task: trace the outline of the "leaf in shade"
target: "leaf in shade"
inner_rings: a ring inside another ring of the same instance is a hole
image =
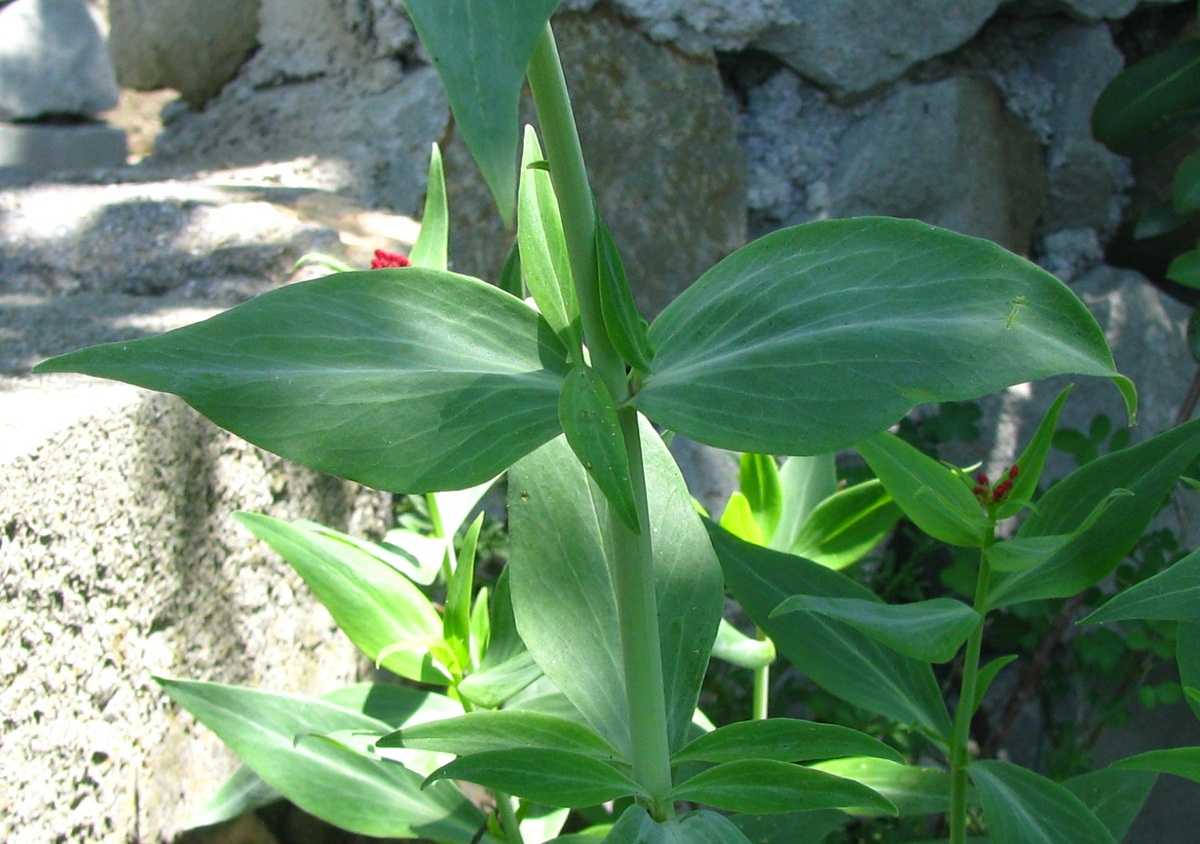
[[[722,763],[707,769],[676,786],[672,791],[673,799],[688,800],[731,811],[762,814],[848,807],[867,807],[889,814],[896,814],[895,808],[890,801],[871,789],[856,782],[806,767],[772,760],[754,759]]]
[[[783,505],[779,523],[767,547],[777,551],[799,553],[795,548],[802,530],[817,507],[837,491],[836,465],[834,455],[828,453],[814,456],[790,457],[785,460],[779,473],[783,497]]]
[[[747,759],[771,759],[784,762],[797,762],[848,756],[872,756],[904,761],[899,753],[876,739],[858,731],[845,727],[786,718],[739,722],[720,727],[693,740],[672,757],[672,763],[694,760],[710,762],[723,762]]]
[[[1200,122],[1200,40],[1192,39],[1157,52],[1121,72],[1102,91],[1093,110],[1092,129],[1097,140],[1121,155],[1142,155],[1162,148],[1184,135]]]
[[[859,758],[855,759],[839,759],[815,763],[809,767],[858,782],[872,789],[890,800],[902,816],[908,816],[941,813],[948,810],[951,785],[950,775],[946,771],[934,768],[901,764],[880,758]],[[876,810],[857,806],[854,814],[880,814]],[[973,793],[968,799],[974,801]]]
[[[39,372],[80,372],[178,395],[215,423],[260,446],[301,464],[383,490],[409,493],[462,488],[484,482],[560,432],[557,399],[567,372],[565,351],[542,318],[522,302],[477,279],[412,267],[335,275],[278,288],[205,321],[153,337],[86,348],[47,361],[36,367]]]
[[[1149,619],[1200,623],[1200,551],[1195,551],[1176,562],[1162,572],[1120,592],[1101,607],[1080,621],[1081,625],[1133,619]]]
[[[664,823],[654,821],[644,808],[635,805],[626,809],[603,840],[603,844],[751,844],[750,840],[740,831],[731,818],[706,810],[697,810],[670,819]],[[600,837],[579,835],[555,840],[553,844],[598,844]],[[753,844],[765,844],[756,839]]]
[[[978,791],[992,844],[1036,844],[1079,841],[1091,844],[1116,844],[1116,840],[1100,820],[1083,802],[1064,786],[1025,768],[1005,762],[978,759],[968,767],[968,772]]]
[[[519,748],[483,752],[461,757],[437,770],[427,778],[427,783],[450,779],[464,780],[548,806],[576,808],[605,802],[629,795],[642,795],[642,790],[628,775],[612,765],[593,757],[562,750],[535,748]]]
[[[1006,500],[998,504],[995,510],[995,518],[999,520],[1016,515],[1028,506],[1028,502],[1034,497],[1054,437],[1061,411],[1074,387],[1070,385],[1061,391],[1043,417],[1029,443],[1014,462],[1014,466],[1018,467],[1016,476],[1008,478],[1013,483]]]
[[[1016,659],[1017,655],[1006,655],[994,659],[981,667],[977,675],[975,697],[975,710],[977,711],[983,702],[992,682],[1001,670]]]
[[[1066,781],[1062,784],[1085,804],[1099,819],[1117,841],[1122,841],[1142,807],[1157,779],[1156,774],[1148,772],[1120,770],[1109,768],[1089,772]]]
[[[820,503],[810,514],[789,550],[793,553],[832,569],[842,569],[856,562],[877,546],[892,530],[903,514],[879,480],[870,480],[835,492]]]
[[[624,361],[634,369],[643,372],[649,372],[654,353],[647,339],[648,325],[638,309],[617,247],[599,214],[597,212],[595,242],[600,300],[604,322],[613,345]]]
[[[378,747],[405,747],[464,755],[519,747],[563,750],[605,760],[616,760],[616,754],[612,747],[594,732],[577,722],[549,714],[519,710],[475,711],[449,719],[408,726],[379,738],[376,743]]]
[[[1150,751],[1126,758],[1113,763],[1109,768],[1121,770],[1133,770],[1172,774],[1189,779],[1195,782],[1200,782],[1200,747],[1178,747],[1166,749]]]

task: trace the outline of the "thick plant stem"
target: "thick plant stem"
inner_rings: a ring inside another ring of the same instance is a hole
[[[977,704],[976,691],[984,625],[982,621],[968,639],[965,652],[960,695],[955,714],[953,735],[950,750],[951,778],[950,812],[949,816],[950,844],[966,844],[967,803],[970,725]],[[983,549],[981,555],[973,607],[982,619],[987,611],[987,596],[990,586],[990,569],[987,559],[987,550]]]
[[[752,720],[766,720],[769,716],[770,663],[754,670],[754,677],[752,711]],[[766,637],[763,631],[757,630],[760,641]]]
[[[619,415],[642,533],[634,535],[610,509],[609,528],[613,558],[613,585],[616,599],[630,726],[632,775],[649,796],[646,808],[660,821],[674,814],[668,795],[672,786],[661,651],[652,560],[651,534],[638,417],[633,408],[621,408]],[[595,253],[595,210],[565,80],[551,29],[548,23],[533,53],[528,77],[542,132],[542,140],[560,209],[584,334],[592,366],[602,378],[618,404],[624,400],[627,385],[625,365],[613,347],[605,327],[600,304]]]

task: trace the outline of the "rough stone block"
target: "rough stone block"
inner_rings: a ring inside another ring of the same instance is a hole
[[[100,123],[64,124],[59,125],[30,123],[22,124],[0,123],[0,179],[25,179],[58,172],[120,167],[125,164],[127,148],[125,131]]]
[[[49,115],[91,117],[116,105],[119,93],[99,22],[85,0],[14,0],[0,7],[0,119],[33,119]]]

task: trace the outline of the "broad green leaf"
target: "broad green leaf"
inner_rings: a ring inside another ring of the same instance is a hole
[[[1113,378],[1133,415],[1136,400],[1132,385],[1117,373],[1102,332],[1081,302],[1053,276],[995,245],[909,220],[860,218],[816,222],[772,233],[725,258],[667,307],[650,327],[649,339],[656,351],[652,370],[631,403],[657,423],[703,443],[733,450],[775,454],[816,454],[847,447],[893,424],[915,405],[971,398],[1017,383],[1065,372]]]
[[[458,127],[481,170],[505,221],[511,222],[516,184],[515,167],[518,156],[518,119],[522,84],[537,41],[560,0],[404,0],[404,4],[441,78]]]
[[[1200,551],[1196,551],[1181,559],[1162,572],[1127,589],[1113,597],[1100,608],[1081,620],[1079,624],[1090,624],[1133,619],[1151,619],[1200,623]]]
[[[742,633],[722,617],[712,649],[711,656],[741,667],[754,670],[770,665],[776,658],[774,643],[768,638],[753,638]]]
[[[870,480],[838,491],[826,498],[812,511],[789,549],[784,549],[832,569],[842,569],[856,562],[877,546],[891,531],[903,513],[879,480]]]
[[[731,818],[706,810],[693,811],[661,823],[654,821],[643,807],[631,806],[624,812],[603,840],[603,844],[751,844],[750,840],[740,831]],[[584,844],[588,842],[599,842],[599,838],[579,836],[571,839],[569,844]],[[752,844],[763,844],[756,840]],[[563,844],[569,843],[563,838]]]
[[[527,651],[508,660],[486,669],[472,673],[457,685],[457,690],[463,698],[478,706],[493,708],[498,707],[514,695],[542,676],[542,671]]]
[[[1181,162],[1176,171],[1173,182],[1173,199],[1176,210],[1182,213],[1192,212],[1200,209],[1200,152],[1194,152]]]
[[[1073,538],[1041,564],[1023,571],[997,574],[988,601],[992,608],[1031,600],[1072,596],[1105,578],[1128,554],[1180,477],[1200,452],[1200,420],[1193,420],[1136,445],[1093,460],[1053,486],[1042,496],[1017,533],[1018,538],[1075,534]],[[1097,507],[1111,498],[1103,517],[1077,533],[1091,518]],[[1133,493],[1112,498],[1114,489]]]
[[[1067,788],[1028,769],[1002,761],[980,760],[971,763],[968,772],[978,792],[982,803],[991,841],[995,844],[1059,844],[1077,841],[1093,844],[1116,844],[1116,840],[1090,809]]]
[[[1172,260],[1166,271],[1167,278],[1185,286],[1196,289],[1200,287],[1200,250],[1193,250],[1180,254]]]
[[[1200,747],[1178,747],[1146,752],[1112,763],[1110,768],[1121,770],[1137,770],[1171,774],[1200,782]]]
[[[1157,778],[1153,773],[1138,771],[1115,770],[1110,768],[1088,772],[1061,783],[1096,815],[1117,841],[1121,841],[1134,821],[1155,783]]]
[[[856,448],[900,508],[923,532],[947,544],[963,547],[983,547],[991,541],[992,523],[985,514],[979,501],[957,474],[896,436],[883,432],[857,443]]]
[[[639,785],[613,765],[590,756],[563,750],[536,748],[518,748],[481,752],[458,758],[430,775],[427,782],[449,779],[466,780],[547,806],[575,808],[606,802],[628,795],[642,795]]]
[[[575,366],[564,382],[559,402],[559,418],[568,443],[582,465],[625,525],[636,534],[641,532],[628,457],[615,403],[602,378],[591,367]]]
[[[780,482],[783,493],[783,506],[779,524],[768,546],[773,550],[785,552],[792,551],[802,528],[819,504],[836,492],[837,482],[835,456],[831,453],[812,456],[788,457],[780,470]]]
[[[1002,669],[1018,658],[1016,655],[1006,655],[992,660],[980,668],[976,678],[975,703],[976,712],[982,704],[989,689],[995,678]]]
[[[1073,389],[1073,384],[1061,391],[1043,417],[1030,441],[1009,470],[1009,479],[1013,484],[1006,499],[995,508],[995,516],[997,520],[1010,517],[1022,511],[1035,494],[1056,429],[1062,409]],[[1014,467],[1017,473],[1013,476]]]
[[[445,271],[448,267],[448,236],[449,222],[443,164],[439,146],[434,142],[431,151],[425,202],[418,237],[408,256],[414,267]]]
[[[386,534],[383,542],[377,543],[347,534],[316,522],[301,519],[292,523],[295,527],[319,534],[352,546],[387,565],[413,582],[422,585],[429,585],[437,578],[445,553],[445,544],[443,540],[425,536],[402,528],[393,529]]]
[[[454,718],[405,727],[378,739],[377,747],[405,747],[464,755],[521,747],[562,750],[609,761],[617,760],[614,749],[594,732],[574,721],[543,713],[518,710],[474,711]]]
[[[518,241],[522,271],[526,285],[544,317],[576,359],[582,360],[579,354],[582,342],[580,317],[558,203],[548,171],[534,165],[544,159],[533,127],[526,125],[518,205]]]
[[[901,763],[904,759],[898,752],[868,735],[846,727],[785,718],[739,722],[720,727],[693,740],[672,757],[673,763],[695,760],[710,762],[724,762],[748,759],[771,759],[783,762],[797,762],[848,756],[867,756],[889,758]]]
[[[920,724],[936,735],[948,736],[951,726],[940,691],[929,665],[894,652],[854,628],[831,618],[809,613],[771,618],[771,612],[788,597],[798,594],[880,601],[871,591],[844,576],[805,559],[749,545],[707,522],[712,542],[729,588],[746,613],[774,641],[779,651],[823,689],[853,704],[901,722]]]
[[[992,572],[1011,572],[1022,571],[1043,564],[1064,547],[1072,538],[1071,534],[1057,535],[1018,537],[1008,540],[998,541],[987,550],[987,558]]]
[[[613,346],[629,366],[641,372],[649,372],[654,353],[647,339],[648,325],[638,310],[618,249],[602,219],[597,212],[595,243],[600,301],[604,322]]]
[[[762,815],[737,814],[730,817],[730,821],[754,844],[822,844],[831,831],[846,824],[850,820],[845,813],[838,810],[824,810],[815,812],[789,813]]]
[[[1160,51],[1126,69],[1110,82],[1097,99],[1092,118],[1093,135],[1101,142],[1118,154],[1136,156],[1159,150],[1184,135],[1200,122],[1200,40],[1189,40]]]
[[[740,490],[746,498],[754,518],[767,541],[760,544],[768,544],[779,524],[783,508],[783,492],[778,467],[773,456],[769,455],[746,453],[741,456],[739,479]]]
[[[265,515],[238,513],[235,519],[282,556],[300,575],[353,643],[371,660],[376,660],[384,650],[398,642],[441,638],[442,620],[425,596],[407,579],[379,560],[351,545]],[[383,666],[401,676],[427,683],[446,683],[446,678],[434,664],[427,649],[397,651],[383,661]]]
[[[468,530],[455,569],[448,583],[443,618],[443,637],[452,648],[460,665],[473,668],[471,649],[471,601],[473,590],[476,547],[484,515],[480,513]]]
[[[893,605],[853,598],[837,598],[797,595],[784,600],[771,616],[800,612],[815,613],[843,622],[899,653],[924,662],[943,663],[952,660],[964,642],[981,625],[982,619],[972,608],[954,599],[938,598],[901,605]]]
[[[741,491],[735,490],[730,496],[721,517],[720,523],[721,527],[744,541],[757,545],[766,545],[765,539],[760,525],[755,518],[749,501]]]
[[[608,504],[560,437],[519,462],[509,474],[509,518],[512,546],[509,568],[513,602],[521,636],[541,668],[605,739],[623,754],[629,753],[628,719],[615,599],[609,575],[608,544]],[[724,603],[720,570],[675,462],[657,434],[643,419],[641,430],[649,503],[649,531],[654,547],[655,582],[671,747],[679,748],[689,728]]]
[[[482,816],[454,785],[442,782],[422,789],[422,777],[393,762],[375,761],[318,740],[297,738],[315,733],[354,729],[383,734],[389,725],[351,710],[317,699],[217,684],[158,679],[168,694],[210,729],[247,763],[269,786],[307,812],[353,833],[381,837],[418,837],[469,843],[484,821]]]
[[[896,808],[902,816],[921,815],[945,812],[948,808],[951,785],[950,775],[942,769],[902,764],[880,758],[859,758],[855,759],[839,759],[816,763],[809,767],[858,782],[886,797]],[[854,814],[880,814],[875,810],[865,807],[856,807]]]
[[[1141,216],[1135,226],[1134,239],[1144,239],[1157,237],[1175,230],[1181,227],[1191,219],[1190,214],[1182,214],[1175,209],[1173,202],[1168,201],[1152,207]]]
[[[871,789],[849,780],[806,767],[767,759],[754,759],[722,763],[707,769],[676,786],[672,791],[672,799],[688,800],[731,811],[763,814],[864,806],[890,814],[896,814],[892,803]]]
[[[178,395],[217,424],[254,443],[304,465],[384,490],[411,493],[471,486],[483,482],[560,432],[557,398],[567,371],[565,352],[543,319],[520,301],[477,279],[409,267],[330,276],[273,290],[210,319],[154,337],[82,349],[39,364],[38,372],[80,372]]]

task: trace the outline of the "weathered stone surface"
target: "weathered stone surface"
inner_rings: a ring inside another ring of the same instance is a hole
[[[967,234],[988,238],[1018,253],[1027,252],[1042,196],[1042,161],[1039,141],[1003,104],[998,89],[983,77],[961,75],[936,83],[898,88],[877,111],[848,130],[840,142],[841,158],[830,181],[831,211],[838,217],[877,214],[915,218]]]
[[[52,173],[118,167],[125,165],[127,148],[125,131],[100,123],[89,122],[76,124],[54,124],[32,123],[12,124],[0,123],[0,183],[23,180]]]
[[[117,78],[122,87],[145,91],[167,88],[176,89],[192,107],[200,108],[232,79],[257,44],[259,0],[109,0],[110,41],[109,48]]]
[[[599,11],[584,16],[568,15],[556,20],[556,35],[571,90],[582,144],[599,206],[621,250],[640,307],[647,316],[654,315],[715,262],[744,243],[745,236],[744,156],[736,141],[736,128],[713,58],[692,56],[653,42],[609,14]],[[494,279],[511,242],[462,144],[457,140],[446,149],[451,219],[461,228],[452,232],[451,253],[458,270]]]
[[[1006,0],[1006,10],[1011,10],[1014,14],[1043,16],[1055,14],[1063,14],[1085,22],[1093,23],[1107,19],[1120,19],[1131,13],[1139,5],[1139,0]],[[1166,0],[1166,2],[1175,2],[1175,0]]]
[[[770,27],[794,21],[788,10],[788,0],[612,0],[611,5],[624,15],[637,22],[643,31],[656,41],[669,41],[689,51],[704,53],[714,50],[741,50]],[[597,5],[598,0],[564,0],[559,11],[588,11]]]
[[[973,37],[998,8],[1001,0],[916,0],[900,4],[881,0],[786,0],[786,10],[795,22],[770,29],[755,41],[755,46],[772,54],[799,73],[839,95],[858,94],[895,80],[916,63],[955,50]]]
[[[334,6],[340,8],[343,24],[372,58],[400,58],[418,45],[416,33],[400,0],[328,0]]]
[[[116,105],[118,90],[99,22],[84,0],[14,0],[0,9],[0,119],[31,119],[48,116],[93,116]]]

